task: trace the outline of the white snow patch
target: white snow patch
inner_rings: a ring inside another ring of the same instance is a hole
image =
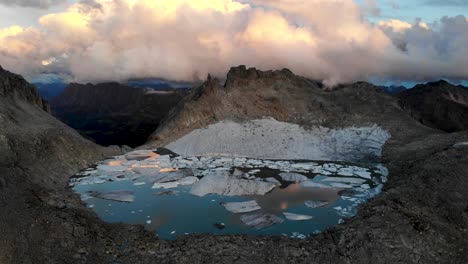
[[[244,123],[238,123],[231,121],[224,121],[207,127],[203,129],[198,129],[171,143],[165,147],[179,154],[187,156],[227,156],[248,157],[262,159],[318,160],[353,161],[368,160],[372,157],[380,158],[383,144],[390,138],[390,134],[379,126],[365,127],[351,127],[340,129],[332,129],[321,127],[317,127],[309,130],[295,124],[280,122],[273,119],[250,120]]]

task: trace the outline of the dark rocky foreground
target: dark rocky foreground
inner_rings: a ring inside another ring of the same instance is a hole
[[[79,134],[59,122],[43,110],[48,108],[34,89],[20,77],[0,69],[0,206],[0,263],[468,263],[468,160],[468,147],[453,148],[454,143],[468,141],[468,131],[450,134],[440,131],[426,128],[410,118],[399,106],[395,99],[359,84],[328,93],[312,90],[322,102],[320,114],[333,125],[346,118],[344,122],[361,124],[387,118],[379,123],[396,135],[384,148],[384,162],[390,170],[390,179],[382,194],[362,207],[357,216],[329,231],[306,240],[298,240],[282,237],[213,236],[207,235],[189,236],[173,242],[160,241],[140,226],[114,225],[103,223],[96,215],[81,204],[79,197],[67,188],[68,176],[105,157],[119,153],[119,147],[103,148],[81,138]],[[199,94],[197,100],[205,100],[203,94]],[[179,110],[173,113],[173,118],[183,111]],[[196,122],[211,123],[201,118]],[[338,111],[350,107],[348,113]],[[190,101],[194,110],[198,105]],[[365,101],[369,106],[357,104]],[[162,139],[169,135],[162,132]]]

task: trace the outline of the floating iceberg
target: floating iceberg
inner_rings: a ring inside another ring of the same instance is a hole
[[[270,178],[266,178],[265,181],[271,183],[272,183],[278,186],[281,186],[281,183],[276,179],[272,177],[268,177]]]
[[[311,180],[307,180],[309,181],[302,182],[300,185],[303,187],[310,188],[318,188],[323,189],[332,188],[332,187],[319,183],[315,182]]]
[[[217,171],[219,172],[212,173],[207,176],[203,178],[192,187],[190,193],[197,196],[204,196],[208,194],[216,194],[230,196],[255,195],[263,195],[275,188],[276,184],[272,183],[252,180],[247,180],[233,176],[232,176],[227,172],[221,171]]]
[[[271,214],[257,213],[253,214],[247,215],[242,215],[240,218],[241,221],[248,226],[256,229],[260,229],[274,225],[283,223],[284,221],[283,219]]]
[[[135,198],[132,191],[115,191],[107,192],[91,191],[93,192],[89,192],[89,195],[93,197],[102,199],[115,201],[122,202],[134,202]]]
[[[296,221],[302,221],[309,220],[313,218],[313,216],[297,214],[292,213],[288,213],[284,212],[284,216],[289,220]]]
[[[329,202],[325,201],[307,201],[303,203],[305,204],[305,205],[310,208],[316,208],[324,206],[329,204]]]
[[[280,173],[279,175],[284,181],[293,182],[303,182],[308,180],[309,179],[305,176],[301,174],[295,173]]]
[[[261,208],[255,200],[251,200],[253,201],[242,202],[224,203],[221,204],[227,209],[225,210],[227,210],[233,213],[244,213],[256,211],[261,209]]]
[[[328,177],[324,179],[321,181],[326,182],[331,182],[342,183],[346,183],[356,185],[360,185],[365,183],[366,181],[366,180],[358,178],[339,177]]]
[[[154,183],[152,187],[152,189],[169,189],[178,187],[180,184],[180,182],[176,181],[172,182],[158,183]]]

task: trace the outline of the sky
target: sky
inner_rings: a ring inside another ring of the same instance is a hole
[[[323,81],[330,86],[340,83],[364,80],[386,83],[410,83],[445,79],[460,83],[468,78],[468,0],[207,0],[0,0],[0,65],[33,80],[42,75],[53,73],[74,81],[87,82],[154,77],[183,81],[202,80],[209,73],[222,79],[229,67],[244,64],[266,70],[288,68],[301,75]]]

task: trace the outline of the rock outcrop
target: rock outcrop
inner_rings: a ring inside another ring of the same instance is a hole
[[[118,234],[122,228],[114,227],[103,223],[91,212],[81,205],[79,198],[66,188],[69,176],[97,161],[121,152],[119,148],[102,148],[83,138],[75,131],[60,122],[48,113],[48,104],[38,95],[36,88],[25,81],[22,77],[0,69],[0,207],[0,263],[83,263],[88,258],[93,258],[95,263],[110,261],[111,257],[103,255],[97,257],[98,252],[115,252],[115,240],[119,235],[109,238],[113,234]]]
[[[398,97],[401,107],[411,115],[417,121],[429,127],[448,132],[452,132],[468,130],[468,91],[462,87],[453,85],[445,81],[430,83],[423,85],[419,85],[398,95]]]

